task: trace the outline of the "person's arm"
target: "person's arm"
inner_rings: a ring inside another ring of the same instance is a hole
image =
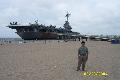
[[[88,53],[88,48],[86,46],[86,51],[88,57],[89,51]]]
[[[78,50],[78,58],[80,55],[80,47]]]

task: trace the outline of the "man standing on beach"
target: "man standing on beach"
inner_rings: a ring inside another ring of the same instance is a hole
[[[81,42],[82,46],[79,48],[78,53],[78,64],[77,71],[79,71],[82,64],[82,71],[86,70],[85,69],[85,65],[87,61],[88,57],[88,49],[85,45],[85,42],[83,41]]]

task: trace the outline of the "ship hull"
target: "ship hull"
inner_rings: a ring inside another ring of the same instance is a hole
[[[22,39],[27,40],[35,40],[48,39],[57,39],[57,33],[55,32],[16,32]]]

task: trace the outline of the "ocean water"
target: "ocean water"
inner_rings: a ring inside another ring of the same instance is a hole
[[[21,41],[23,39],[19,38],[0,38],[0,41]]]
[[[0,38],[0,44],[2,44],[6,43],[4,44],[9,43],[23,43],[36,42],[42,42],[43,41],[44,42],[46,40],[24,40],[20,38]]]
[[[19,38],[0,38],[0,43],[14,43],[12,42],[16,43],[24,41],[23,39]]]

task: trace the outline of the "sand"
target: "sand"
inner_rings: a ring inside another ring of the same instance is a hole
[[[76,71],[77,65],[77,53],[78,49],[81,45],[79,41],[73,41],[65,42],[59,41],[61,42],[55,41],[46,41],[46,45],[44,41],[34,41],[36,42],[19,43],[13,43],[0,45],[0,80],[120,80],[120,44],[111,44],[110,42],[100,41],[90,41],[86,42],[86,46],[88,47],[89,51],[89,56],[88,61],[86,65],[86,71],[91,72],[100,71],[109,73],[108,74],[108,76],[84,76],[82,75],[83,71]]]

